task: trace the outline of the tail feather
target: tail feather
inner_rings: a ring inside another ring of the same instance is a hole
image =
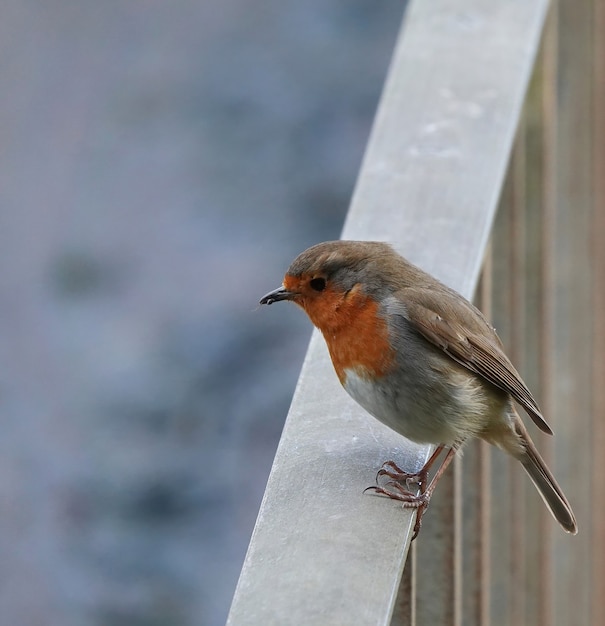
[[[519,418],[515,426],[518,434],[521,438],[525,448],[522,453],[516,455],[531,479],[554,518],[555,518],[567,533],[576,534],[578,530],[577,523],[571,507],[564,494],[533,443]]]

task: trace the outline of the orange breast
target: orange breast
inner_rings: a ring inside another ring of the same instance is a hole
[[[340,381],[344,385],[346,381],[346,369],[354,369],[359,376],[367,378],[384,375],[392,368],[395,362],[395,354],[389,342],[387,323],[378,313],[379,308],[376,302],[366,296],[359,289],[354,289],[346,295],[326,289],[317,299],[303,305],[312,321],[322,332],[327,343],[333,364]]]

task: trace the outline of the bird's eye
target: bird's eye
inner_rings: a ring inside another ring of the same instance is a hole
[[[320,292],[324,290],[326,286],[326,281],[323,277],[319,277],[311,279],[309,284],[312,289],[316,291]]]

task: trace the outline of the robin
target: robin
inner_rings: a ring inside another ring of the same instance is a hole
[[[281,287],[265,295],[259,302],[266,305],[285,300],[292,301],[303,308],[312,322],[323,334],[337,375],[343,387],[366,411],[398,433],[415,442],[438,446],[419,473],[406,473],[391,460],[384,464],[376,477],[386,477],[387,482],[368,488],[418,509],[414,538],[419,532],[422,517],[437,483],[456,453],[467,440],[478,437],[502,449],[522,464],[553,516],[568,533],[577,534],[576,519],[567,499],[537,450],[516,410],[514,402],[520,404],[541,431],[553,434],[531,393],[506,355],[499,337],[480,311],[462,296],[399,255],[388,244],[379,242],[333,241],[318,244],[301,253],[290,265]],[[446,455],[429,483],[429,471],[444,450]],[[412,484],[419,485],[415,491],[409,490]]]

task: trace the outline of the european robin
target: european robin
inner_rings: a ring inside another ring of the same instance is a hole
[[[387,477],[389,482],[369,488],[418,509],[415,536],[438,480],[463,444],[476,436],[500,448],[520,462],[554,517],[567,532],[577,534],[577,523],[569,503],[532,441],[515,408],[515,402],[520,404],[541,431],[553,434],[531,393],[506,355],[499,337],[480,311],[462,296],[400,256],[388,244],[379,242],[334,241],[317,244],[302,253],[290,264],[281,287],[265,295],[259,302],[264,305],[288,299],[302,307],[312,322],[323,334],[337,375],[344,389],[371,415],[408,439],[420,443],[437,445],[437,449],[419,473],[406,473],[391,461],[385,463],[377,475]],[[447,451],[440,466],[429,484],[428,471],[443,449]],[[409,487],[414,481],[420,490],[412,493]]]

